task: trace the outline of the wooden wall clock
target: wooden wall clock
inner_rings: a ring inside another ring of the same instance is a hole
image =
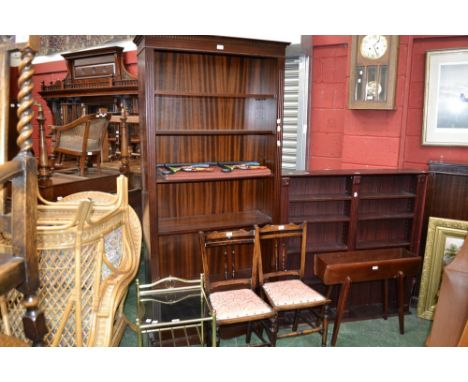
[[[395,96],[397,76],[397,70],[398,50],[399,40],[398,36],[386,35],[352,36],[350,72],[348,103],[350,109],[395,109]]]

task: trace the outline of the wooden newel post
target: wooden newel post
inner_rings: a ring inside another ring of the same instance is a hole
[[[36,161],[32,152],[32,125],[33,113],[32,109],[33,101],[32,97],[33,83],[32,79],[34,72],[32,64],[34,56],[40,45],[40,36],[29,36],[29,40],[20,46],[21,60],[19,65],[18,94],[19,107],[17,111],[18,117],[17,129],[18,133],[17,144],[20,149],[18,156],[21,160],[26,179],[15,178],[12,183],[12,187],[17,188],[19,192],[12,193],[12,211],[21,210],[28,211],[24,220],[16,219],[12,222],[13,232],[16,230],[24,232],[24,237],[14,237],[12,241],[13,252],[23,257],[26,264],[25,282],[18,288],[24,295],[23,305],[26,309],[23,319],[23,324],[26,336],[31,340],[34,346],[41,346],[44,337],[47,332],[44,315],[39,309],[36,292],[39,287],[39,273],[38,260],[36,252],[36,229],[37,197],[36,192],[30,192],[37,189],[37,172]]]
[[[121,165],[119,169],[120,173],[128,177],[130,171],[129,160],[129,138],[127,120],[128,113],[126,108],[124,106],[121,112],[120,135],[120,145],[121,161]]]
[[[40,139],[39,146],[39,170],[38,168],[39,176],[39,184],[43,185],[47,184],[50,180],[50,169],[49,165],[47,144],[46,137],[45,128],[44,124],[45,120],[42,104],[36,102],[34,103],[38,108],[38,114],[37,119],[39,126]]]

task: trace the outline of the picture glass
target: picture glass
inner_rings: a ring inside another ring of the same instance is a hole
[[[445,64],[440,66],[440,85],[438,93],[437,118],[437,129],[464,128],[468,128],[468,63],[464,64]]]
[[[451,50],[447,51],[433,51],[427,53],[424,113],[424,119],[422,139],[423,145],[467,146],[468,142],[468,50]]]

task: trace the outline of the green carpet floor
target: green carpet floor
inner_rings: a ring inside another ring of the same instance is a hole
[[[405,315],[405,335],[399,335],[398,316],[389,317],[387,320],[381,319],[364,320],[342,323],[340,329],[336,347],[420,347],[424,346],[426,338],[430,329],[432,321],[421,319],[416,316],[415,309],[411,309],[410,314]],[[321,340],[319,334],[312,334],[303,336],[281,339],[277,341],[277,347],[319,347]],[[130,286],[125,306],[125,311],[128,318],[134,323],[136,315],[136,292],[135,281]],[[120,345],[122,347],[130,347],[137,346],[137,338],[135,333],[127,327]],[[221,341],[221,347],[234,347],[245,346],[245,336],[238,337],[227,339]],[[333,322],[330,322],[329,328],[328,345],[329,347],[333,328]],[[143,280],[143,274],[141,270],[138,276]]]

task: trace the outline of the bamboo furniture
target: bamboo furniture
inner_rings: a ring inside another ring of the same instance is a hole
[[[281,167],[280,162],[283,109],[283,87],[285,43],[214,36],[145,36],[136,36],[138,63],[139,97],[142,156],[142,202],[145,238],[151,261],[149,268],[153,280],[172,275],[189,279],[197,278],[202,269],[197,240],[197,231],[232,230],[279,221]],[[168,163],[228,162],[226,161],[257,161],[268,167],[269,172],[245,178],[245,171],[221,172],[208,179],[202,176],[180,178],[161,175],[158,166]]]
[[[46,315],[46,323],[49,331],[44,340],[48,346],[117,346],[128,322],[123,313],[123,305],[129,284],[138,270],[141,246],[141,227],[138,217],[128,204],[128,179],[122,175],[118,178],[117,195],[98,192],[84,192],[70,195],[55,204],[41,199],[42,205],[38,205],[37,234],[37,254],[39,261],[39,305]],[[20,337],[19,318],[23,313],[21,302],[23,298],[21,293],[15,290],[7,294],[8,313],[2,318],[4,328],[7,321],[12,332]],[[11,248],[11,244],[5,237],[0,246],[5,251]]]
[[[418,275],[421,259],[418,255],[402,248],[388,248],[343,252],[334,252],[316,255],[314,259],[314,266],[316,274],[329,289],[326,297],[330,296],[334,285],[341,284],[340,294],[338,299],[331,344],[335,346],[351,283],[382,280],[384,288],[384,318],[387,319],[388,307],[388,279],[397,279],[398,310],[400,334],[404,334],[404,278]]]
[[[216,320],[208,300],[203,283],[203,274],[199,279],[187,280],[170,276],[149,284],[139,284],[137,279],[137,313],[136,326],[139,346],[216,346]]]
[[[231,326],[235,324],[247,324],[246,344],[250,344],[252,328],[264,345],[275,346],[278,327],[276,312],[256,294],[258,271],[258,231],[245,229],[229,231],[199,232],[200,249],[203,265],[203,271],[207,295],[216,318],[216,342],[218,347],[220,342],[220,327],[225,326]],[[269,340],[264,339],[262,335],[264,328]],[[261,325],[259,331],[257,323]]]
[[[261,228],[255,227],[259,238],[259,285],[268,302],[278,314],[294,312],[291,326],[292,331],[276,336],[281,338],[313,333],[321,334],[322,346],[326,346],[328,329],[328,305],[331,301],[303,282],[305,272],[306,256],[307,225],[305,222],[298,225],[293,223],[282,225],[267,225]],[[306,324],[306,327],[299,327],[300,324]]]

